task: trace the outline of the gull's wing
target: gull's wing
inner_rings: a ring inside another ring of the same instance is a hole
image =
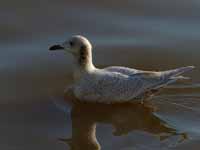
[[[129,75],[121,74],[123,73],[112,72],[100,70],[93,74],[87,76],[82,80],[79,83],[76,87],[75,91],[75,95],[80,99],[82,99],[88,101],[94,101],[111,103],[114,102],[128,101],[142,94],[151,89],[156,89],[162,87],[166,85],[174,82],[178,79],[179,79],[178,75],[181,73],[188,71],[192,69],[191,67],[183,67],[185,68],[180,68],[169,71],[159,72],[140,71],[140,72]]]
[[[120,73],[112,72],[106,72],[101,70],[92,75],[85,76],[75,87],[74,92],[76,96],[79,99],[83,101],[100,102],[106,103],[119,102],[123,100],[129,101],[127,100],[129,100],[133,97],[137,96],[143,85],[142,81],[140,80],[139,76],[131,77]]]
[[[74,89],[75,94],[79,99],[83,100],[88,101],[109,103],[116,102],[128,101],[138,96],[139,96],[152,87],[153,87],[160,84],[159,83],[163,82],[162,77],[155,75],[152,74],[150,75],[146,73],[142,74],[142,73],[136,75],[130,76],[119,73],[113,72],[104,72],[102,71],[97,73],[92,76],[90,75],[86,77],[77,84],[75,90]]]

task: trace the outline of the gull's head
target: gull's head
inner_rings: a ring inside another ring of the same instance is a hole
[[[63,43],[58,45],[54,45],[49,48],[49,50],[53,51],[56,50],[63,50],[72,54],[75,58],[77,63],[82,66],[92,66],[92,46],[87,38],[84,37],[79,35],[75,35],[70,38]]]
[[[74,55],[80,55],[82,53],[88,53],[86,52],[91,51],[92,47],[90,43],[87,38],[84,37],[79,35],[74,35],[76,36],[73,36],[67,40],[63,43],[58,45],[54,45],[49,48],[49,50],[53,51],[56,50],[64,50],[64,51],[72,53]]]

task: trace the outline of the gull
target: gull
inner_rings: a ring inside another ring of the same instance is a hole
[[[66,92],[73,96],[81,102],[111,103],[117,103],[128,102],[138,98],[144,99],[155,94],[159,89],[163,88],[168,85],[175,82],[180,79],[189,79],[186,77],[180,76],[181,74],[191,70],[195,67],[193,66],[187,66],[165,71],[147,71],[139,70],[131,68],[119,66],[112,66],[101,69],[94,66],[92,59],[92,46],[88,39],[80,35],[73,36],[63,43],[58,45],[53,45],[48,49],[52,51],[57,50],[64,50],[64,51],[72,54],[73,58],[73,76],[74,80],[73,84],[67,87]]]

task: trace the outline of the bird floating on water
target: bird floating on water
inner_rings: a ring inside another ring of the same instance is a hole
[[[92,46],[88,39],[79,35],[75,35],[77,36],[73,36],[62,44],[52,46],[48,49],[52,51],[57,50],[63,50],[72,54],[74,58],[74,70],[73,74],[74,80],[74,84],[70,86],[66,89],[66,93],[68,92],[81,102],[87,102],[110,103],[128,102],[137,98],[144,98],[148,96],[153,94],[160,89],[170,84],[175,82],[180,79],[186,79],[186,77],[180,76],[181,74],[191,70],[195,67],[192,66],[183,67],[171,70],[157,72],[153,71],[147,71],[139,70],[131,68],[119,66],[112,66],[101,69],[95,67],[92,60]]]

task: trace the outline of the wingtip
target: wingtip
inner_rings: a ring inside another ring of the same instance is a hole
[[[171,77],[175,77],[176,75],[176,77],[182,74],[190,71],[194,69],[196,67],[194,66],[184,66],[186,67],[182,67],[172,70],[167,71],[163,72],[167,75],[165,76]]]
[[[176,76],[178,77],[173,77],[170,79],[183,80],[191,80],[191,78],[190,77],[180,76]]]
[[[197,68],[194,66],[187,66],[185,67],[181,67],[184,69],[189,70],[187,71]]]
[[[195,69],[195,66],[185,66],[187,67],[183,67],[184,72],[187,72],[192,70]],[[185,68],[185,69],[184,70],[184,68]]]
[[[188,69],[188,71],[192,70],[196,68],[195,66],[186,66],[188,67],[184,67]]]
[[[193,66],[187,66],[192,69],[193,69],[197,68],[196,67],[192,65]]]

